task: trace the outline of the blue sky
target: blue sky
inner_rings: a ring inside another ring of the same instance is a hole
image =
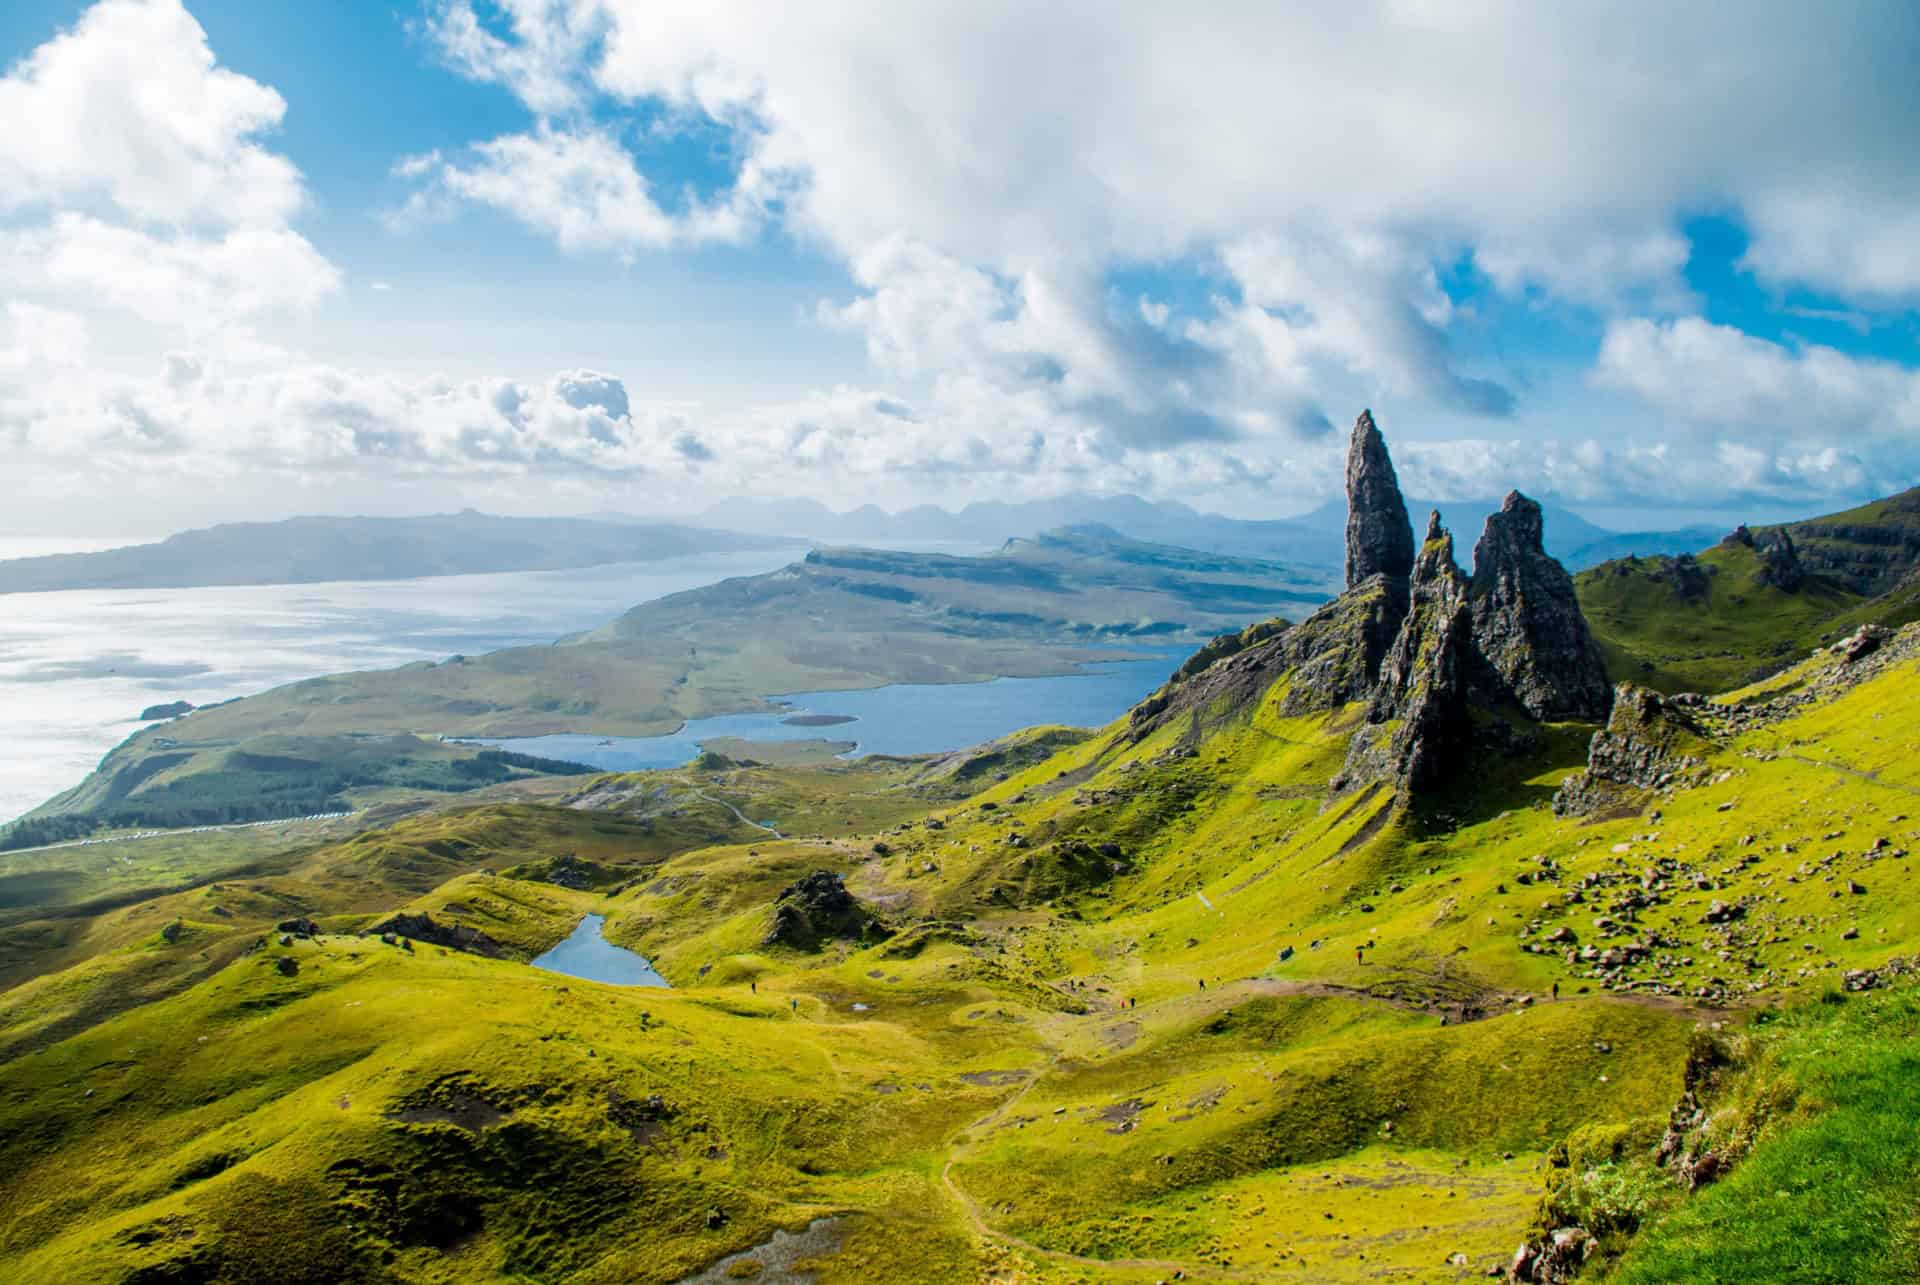
[[[0,140],[0,464],[31,482],[13,523],[24,530],[476,505],[509,512],[687,511],[728,493],[810,494],[841,506],[1129,491],[1247,515],[1300,511],[1337,488],[1342,429],[1371,405],[1413,490],[1446,499],[1524,487],[1619,525],[1821,512],[1920,480],[1920,90],[1920,12],[1905,4],[1695,6],[1369,3],[1247,8],[982,4],[947,10],[827,2],[789,11],[617,0],[400,0],[288,6],[221,0],[17,0],[0,12],[0,112],[30,125]]]

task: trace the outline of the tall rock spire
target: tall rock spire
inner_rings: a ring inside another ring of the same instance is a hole
[[[1580,611],[1571,575],[1544,550],[1542,512],[1538,503],[1516,491],[1508,493],[1499,512],[1489,515],[1483,534],[1475,547],[1471,590],[1475,640],[1479,649],[1512,696],[1532,718],[1545,721],[1574,719],[1597,721],[1607,718],[1613,693],[1599,648]]]
[[[1368,409],[1359,416],[1352,433],[1346,467],[1347,514],[1345,567],[1346,585],[1350,590],[1374,574],[1383,574],[1403,581],[1411,572],[1414,559],[1414,540],[1408,513],[1386,445]]]

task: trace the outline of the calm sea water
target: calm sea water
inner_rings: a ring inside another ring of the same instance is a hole
[[[609,942],[603,936],[604,916],[591,914],[585,917],[567,939],[532,961],[532,966],[580,978],[618,985],[664,987],[670,986],[644,956]]]
[[[904,684],[864,690],[803,692],[782,697],[789,707],[778,713],[731,715],[690,721],[675,734],[653,737],[542,736],[489,742],[508,749],[615,770],[639,770],[679,766],[699,753],[702,742],[723,736],[762,741],[821,739],[856,742],[855,755],[932,753],[964,748],[1040,723],[1095,727],[1111,722],[1163,682],[1192,650],[1155,648],[1150,659],[1094,663],[1071,675],[956,684]],[[786,721],[800,715],[833,715],[854,720],[825,726],[808,726]]]
[[[542,643],[600,625],[637,603],[731,577],[768,572],[805,554],[798,547],[556,571],[280,586],[150,590],[92,590],[0,595],[0,820],[10,819],[81,780],[107,751],[141,726],[136,717],[146,706],[182,699],[201,705],[332,672],[377,668],[509,646]],[[86,550],[129,543],[120,540],[0,540],[0,557]]]

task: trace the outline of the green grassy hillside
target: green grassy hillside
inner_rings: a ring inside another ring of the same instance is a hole
[[[1482,1275],[1570,1217],[1602,1237],[1589,1271],[1640,1280],[1816,1279],[1903,1279],[1910,1241],[1853,1235],[1833,1212],[1854,1201],[1893,1227],[1912,1223],[1915,1146],[1898,1108],[1911,1092],[1901,960],[1920,953],[1908,847],[1920,846],[1920,676],[1906,639],[1862,669],[1828,653],[1697,712],[1699,768],[1596,819],[1555,817],[1550,797],[1585,761],[1586,726],[1542,727],[1525,755],[1490,758],[1456,788],[1403,804],[1379,787],[1330,796],[1360,709],[1287,715],[1290,678],[1163,723],[1137,741],[1125,722],[1091,736],[1044,730],[947,760],[702,767],[581,781],[571,807],[496,805],[428,815],[278,858],[272,870],[117,907],[16,936],[0,1016],[0,1276],[69,1281],[749,1279],[795,1263],[833,1281],[1449,1280]],[[608,987],[526,966],[590,910],[672,981],[672,990]],[[798,950],[775,930],[787,888],[828,871],[887,929]],[[1693,1195],[1652,1150],[1689,1091],[1703,1112],[1686,1145],[1724,1152],[1724,1174]],[[398,910],[485,933],[495,957],[360,935]],[[1829,1004],[1863,969],[1894,989]],[[318,919],[319,937],[281,936],[274,923],[294,913]]]
[[[1631,681],[1663,691],[1724,691],[1779,670],[1821,642],[1838,638],[1836,617],[1863,606],[1864,598],[1834,581],[1815,578],[1793,592],[1757,582],[1762,562],[1750,547],[1719,545],[1691,558],[1627,558],[1581,572],[1575,579],[1581,607],[1606,656],[1609,672],[1617,681]]]

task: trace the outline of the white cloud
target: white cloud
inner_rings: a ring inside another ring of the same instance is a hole
[[[16,300],[6,302],[0,316],[5,322],[0,328],[0,372],[83,366],[87,358],[90,338],[86,319],[79,315]]]
[[[1617,321],[1606,330],[1594,375],[1598,384],[1635,393],[1678,425],[1723,429],[1734,426],[1751,436],[1808,438],[1910,435],[1920,431],[1920,371],[1894,363],[1856,358],[1816,344],[1791,349],[1697,317],[1665,322],[1640,319]]]
[[[508,135],[475,144],[470,162],[428,161],[428,166],[441,193],[495,207],[550,237],[564,250],[629,252],[689,243],[738,240],[747,228],[751,213],[736,203],[709,205],[692,202],[680,214],[663,210],[630,153],[608,134],[594,129],[565,130],[543,126],[533,133]],[[410,211],[414,217],[435,209],[431,193],[415,193]],[[398,171],[427,172],[405,162]]]
[[[1828,289],[1845,297],[1881,305],[1920,302],[1920,192],[1907,193],[1888,200],[1869,199],[1850,189],[1809,186],[1771,197],[1754,205],[1756,233],[1743,264],[1769,280]],[[1914,168],[1910,160],[1900,168],[1909,172]]]
[[[1092,432],[1108,453],[1326,426],[1328,394],[1398,397],[1451,415],[1508,416],[1523,379],[1461,362],[1442,270],[1469,263],[1508,296],[1609,314],[1691,310],[1682,219],[1700,209],[1731,209],[1753,225],[1752,267],[1769,277],[1882,300],[1920,282],[1911,209],[1920,208],[1920,172],[1905,161],[1920,95],[1895,52],[1920,53],[1902,4],[1862,4],[1844,25],[1817,9],[1774,2],[1736,12],[1712,6],[1544,6],[1513,0],[1465,5],[1389,0],[1334,5],[1086,8],[995,0],[959,7],[818,4],[745,10],[683,0],[515,0],[499,35],[456,24],[447,55],[471,75],[512,87],[543,122],[538,131],[481,144],[478,164],[443,169],[446,190],[503,207],[568,247],[630,251],[691,240],[687,218],[666,213],[632,152],[576,118],[607,101],[732,130],[742,175],[715,207],[741,214],[725,234],[745,237],[769,211],[846,262],[859,294],[821,307],[821,320],[862,333],[876,369],[921,388],[941,375],[990,383],[1001,398],[1046,405],[1055,432]],[[1109,294],[1114,268],[1214,264],[1222,287],[1200,306]],[[1782,203],[1799,173],[1818,173],[1825,204]]]
[[[104,0],[83,13],[73,29],[40,46],[0,80],[0,119],[12,123],[0,133],[0,206],[23,207],[104,199],[133,218],[175,225],[277,224],[291,217],[304,199],[298,173],[288,161],[258,145],[254,136],[278,126],[286,107],[279,94],[255,81],[217,67],[200,26],[177,0]]]
[[[340,274],[305,238],[283,227],[241,226],[208,237],[158,234],[65,212],[42,225],[0,235],[0,274],[16,287],[57,294],[126,312],[148,321],[194,327],[213,327],[265,312],[308,309],[339,287]]]
[[[536,111],[546,114],[565,112],[580,106],[581,58],[601,26],[595,5],[566,0],[500,0],[496,7],[505,15],[512,38],[506,41],[486,28],[468,0],[441,0],[430,8],[426,29],[451,66],[474,79],[504,85]]]
[[[117,311],[202,338],[262,313],[309,308],[339,287],[338,271],[288,223],[305,201],[300,176],[293,164],[258,141],[280,124],[286,105],[273,89],[217,66],[201,27],[177,0],[103,0],[84,12],[72,29],[47,40],[0,80],[0,202],[0,288],[92,313]]]

